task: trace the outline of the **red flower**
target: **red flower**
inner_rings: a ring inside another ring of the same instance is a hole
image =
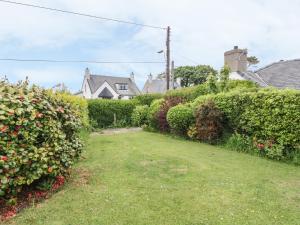
[[[6,156],[1,156],[0,159],[4,161],[7,161],[8,159],[8,157]]]

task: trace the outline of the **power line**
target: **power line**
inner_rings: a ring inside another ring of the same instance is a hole
[[[58,60],[40,59],[26,59],[8,58],[0,58],[0,61],[6,61],[25,62],[34,62],[57,63],[81,63],[100,64],[162,64],[166,62],[152,61],[102,61],[90,60],[92,61],[86,60]]]
[[[4,0],[0,0],[0,2],[8,3],[10,4],[19,5],[23,6],[36,8],[63,13],[71,14],[79,16],[81,16],[98,19],[110,21],[115,22],[128,24],[145,27],[156,29],[166,30],[167,28],[157,26],[149,25],[122,20],[104,17],[96,16],[94,15],[77,12],[64,10],[53,8],[37,5],[30,4],[17,2],[13,1]]]

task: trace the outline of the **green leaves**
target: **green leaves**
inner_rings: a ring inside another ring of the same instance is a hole
[[[35,181],[42,177],[67,173],[68,168],[79,157],[83,147],[78,135],[80,129],[82,124],[83,113],[86,113],[84,118],[87,118],[87,104],[85,100],[78,100],[77,97],[69,96],[66,94],[54,93],[35,87],[28,87],[26,83],[20,83],[16,85],[11,85],[5,82],[0,82],[0,88],[1,92],[0,101],[0,182],[0,196],[4,196],[8,198],[24,185],[30,185]],[[82,108],[76,103],[84,101]],[[48,168],[52,166],[50,174]]]

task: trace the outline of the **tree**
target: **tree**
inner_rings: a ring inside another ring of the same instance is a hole
[[[208,78],[209,75],[211,74],[215,76],[217,75],[217,71],[210,66],[208,65],[199,65],[197,66],[185,66],[179,67],[175,69],[175,78],[180,78],[181,80],[181,86],[184,87],[201,84],[206,82]]]
[[[230,71],[230,67],[226,65],[221,69],[220,74],[220,87],[221,91],[227,91],[228,87],[227,86],[229,79]]]
[[[248,65],[249,68],[250,66],[258,64],[260,62],[258,58],[255,56],[249,56],[251,57],[247,57]]]
[[[208,77],[207,82],[206,81],[208,89],[210,93],[214,93],[214,94],[218,93],[218,89],[216,76],[215,75],[211,73]]]

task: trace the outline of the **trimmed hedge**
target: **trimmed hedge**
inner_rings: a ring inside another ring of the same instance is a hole
[[[154,100],[163,98],[163,94],[142,94],[144,95],[139,95],[134,98],[135,101],[137,101],[137,104],[140,105],[146,105],[150,106],[151,104]]]
[[[147,124],[147,119],[149,108],[148,104],[143,106],[138,106],[134,109],[131,117],[132,119],[132,125],[135,126],[141,126]]]
[[[197,98],[193,104],[194,107],[210,99],[214,101],[217,106],[223,111],[231,128],[240,133],[255,137],[263,141],[270,141],[286,147],[286,149],[294,148],[300,145],[300,91],[289,90],[263,89],[257,92],[245,92],[247,93],[236,92],[206,96]],[[287,152],[282,154],[290,154]]]
[[[148,119],[148,125],[153,129],[159,129],[158,124],[158,113],[162,104],[163,104],[164,100],[165,99],[158,99],[153,101],[149,108],[147,119]]]
[[[168,91],[165,95],[165,97],[179,97],[184,98],[186,102],[190,102],[194,101],[197,97],[202,96],[204,96],[210,94],[214,94],[214,93],[209,87],[207,83],[205,83],[200,85],[184,88],[173,90]],[[250,81],[242,80],[230,80],[226,82],[226,90],[228,91],[241,90],[249,92],[250,91],[255,91],[259,90],[258,86],[254,83]],[[217,81],[216,86],[216,92],[218,93],[222,92],[221,83]]]
[[[181,104],[174,107],[169,110],[167,116],[167,120],[172,132],[176,133],[177,134],[186,135],[189,127],[191,126],[195,119],[193,114],[193,110],[189,107],[187,105],[183,105]]]
[[[20,83],[16,85],[11,85],[3,81],[0,84],[0,196],[8,198],[17,194],[24,186],[32,184],[33,182],[45,177],[54,177],[58,175],[66,174],[76,159],[80,156],[83,146],[78,134],[82,125],[79,108],[67,100],[58,93],[54,94],[34,86],[29,88],[27,83]]]
[[[98,99],[93,100],[89,100],[88,102],[89,116],[93,127],[96,128],[119,127],[131,126],[131,117],[132,113],[135,108],[137,103],[133,100],[118,100]]]

